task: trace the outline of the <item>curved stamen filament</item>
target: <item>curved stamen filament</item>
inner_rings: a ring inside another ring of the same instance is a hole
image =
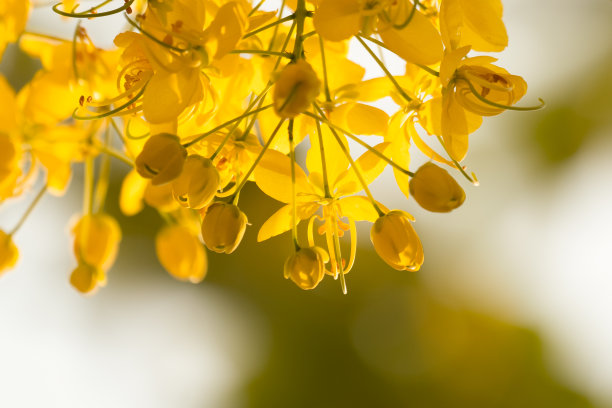
[[[137,82],[135,86],[124,92],[110,99],[102,101],[97,101],[90,99],[86,99],[83,104],[86,108],[88,106],[95,107],[107,107],[111,105],[116,102],[121,100],[136,92],[146,86],[149,78],[146,78]]]
[[[73,11],[69,12],[64,11],[59,9],[63,2],[58,3],[53,6],[52,10],[56,13],[66,17],[79,18],[95,18],[107,16],[116,14],[129,9],[135,0],[126,0],[123,5],[115,9],[104,12],[97,13],[97,10],[107,4],[111,2],[111,0],[106,0],[98,5],[91,8],[83,12],[78,13]]]
[[[128,107],[138,100],[144,93],[146,89],[146,83],[137,95],[124,104],[115,109],[98,115],[86,116],[81,116],[76,114],[79,108],[75,109],[72,115],[73,118],[77,120],[92,120],[99,119],[110,116],[115,116]]]
[[[477,91],[472,83],[467,79],[462,77],[458,77],[457,80],[462,80],[466,82],[472,94],[478,99],[482,102],[491,106],[496,107],[502,109],[520,111],[533,111],[541,109],[546,105],[545,101],[541,98],[537,98],[541,105],[536,106],[522,107],[513,106],[501,104],[491,101],[484,97]]]

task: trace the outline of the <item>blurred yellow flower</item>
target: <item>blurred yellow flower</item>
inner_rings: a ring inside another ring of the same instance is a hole
[[[165,227],[157,233],[155,244],[157,257],[162,265],[170,275],[179,280],[188,281],[193,283],[197,283],[203,280],[207,271],[207,258],[205,250],[199,239],[189,228],[179,225],[172,225]]]

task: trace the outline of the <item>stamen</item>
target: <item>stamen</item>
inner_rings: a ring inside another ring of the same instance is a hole
[[[73,10],[72,12],[67,12],[59,9],[63,2],[58,3],[53,6],[52,10],[56,13],[66,17],[77,18],[94,18],[107,16],[116,14],[128,9],[132,9],[130,7],[134,2],[136,0],[126,0],[124,5],[115,9],[104,12],[97,12],[98,9],[109,3],[112,0],[107,0],[83,12],[78,13]]]

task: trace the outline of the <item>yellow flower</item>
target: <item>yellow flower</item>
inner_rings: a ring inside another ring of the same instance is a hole
[[[12,236],[5,233],[4,231],[0,230],[0,275],[6,270],[11,269],[14,267],[18,259],[18,250],[12,239]]]
[[[442,41],[440,34],[431,21],[419,11],[412,12],[412,7],[406,7],[404,2],[400,2],[389,0],[365,1],[355,0],[322,0],[314,15],[313,22],[316,30],[325,39],[331,41],[342,41],[360,33],[367,36],[377,31],[386,47],[407,61],[425,65],[435,64],[441,60],[443,52]]]
[[[84,263],[97,268],[108,269],[114,261],[118,250],[118,246],[121,239],[121,230],[116,220],[110,216],[105,214],[89,214],[82,217],[72,230],[75,237],[74,244],[74,253],[80,263]]]
[[[153,185],[163,184],[171,181],[176,178],[181,174],[187,153],[185,148],[181,144],[179,138],[175,135],[167,133],[160,133],[149,138],[145,144],[142,151],[136,159],[135,166],[139,174],[145,178],[151,179]]]
[[[210,203],[214,197],[219,185],[219,173],[211,160],[198,155],[189,155],[185,161],[181,175],[172,182],[173,196],[182,206],[197,209],[201,209]]]
[[[275,85],[274,94],[274,107],[277,114],[282,117],[287,118],[292,118],[309,108],[312,103],[318,95],[320,91],[321,83],[312,67],[305,60],[301,59],[295,63],[287,65],[281,73]]]
[[[104,272],[101,268],[85,263],[80,263],[72,272],[70,278],[70,282],[73,287],[83,294],[90,294],[99,286],[104,286],[106,282],[106,277]]]
[[[464,60],[455,73],[456,82],[455,92],[458,103],[468,110],[482,116],[491,116],[500,114],[506,109],[502,106],[494,106],[493,104],[512,106],[524,96],[527,90],[527,84],[522,77],[510,74],[504,69],[490,63],[496,59],[485,57],[475,57]],[[477,96],[477,94],[491,103],[487,103]]]
[[[246,216],[236,205],[224,203],[213,203],[208,207],[202,223],[202,237],[207,247],[214,252],[230,254],[237,248],[241,241],[245,232],[248,221]]]
[[[474,50],[498,52],[506,48],[508,44],[508,36],[502,19],[503,9],[501,0],[443,0],[440,9],[440,28],[443,40],[448,49],[455,49],[469,44]]]
[[[462,188],[446,170],[432,163],[426,163],[418,169],[414,176],[410,181],[409,186],[410,193],[419,204],[420,206],[429,211],[436,212],[449,212],[461,206],[465,199],[465,193]]]
[[[18,37],[25,28],[30,9],[30,2],[26,0],[3,0],[0,4],[0,55],[1,57],[7,44],[8,43],[16,41]]]
[[[311,247],[307,248],[301,248],[287,259],[284,266],[284,277],[293,281],[300,288],[306,290],[314,289],[324,277],[325,273],[325,263],[328,258],[327,253],[322,249],[318,247]]]
[[[413,217],[407,213],[400,210],[393,210],[378,218],[371,228],[371,240],[378,255],[388,264],[395,269],[399,270],[418,271],[424,260],[423,249],[419,238],[411,224]]]
[[[181,225],[173,225],[165,227],[157,234],[156,241],[156,250],[157,256],[160,262],[170,275],[179,280],[197,283],[203,280],[207,271],[207,256],[204,248],[197,236],[192,233],[190,229]]]

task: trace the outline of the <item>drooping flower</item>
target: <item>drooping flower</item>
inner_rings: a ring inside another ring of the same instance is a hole
[[[327,254],[322,248],[316,247],[301,248],[287,259],[284,266],[284,277],[293,281],[300,288],[306,290],[314,289],[325,276],[325,262],[329,258]]]
[[[154,185],[164,184],[173,180],[181,174],[187,154],[186,150],[181,144],[179,139],[176,135],[165,133],[160,133],[149,138],[144,146],[142,151],[136,159],[135,164],[137,171],[142,177],[150,179]]]
[[[289,118],[293,118],[308,109],[320,91],[321,84],[310,64],[301,58],[298,62],[287,65],[281,73],[275,85],[274,92],[274,107],[276,112],[280,117]]]
[[[204,242],[209,249],[215,252],[229,254],[235,251],[242,239],[244,235],[248,221],[246,216],[236,205],[218,202],[210,205],[207,209],[202,222],[202,235]]]
[[[370,237],[376,251],[381,258],[389,265],[395,269],[399,270],[418,271],[423,263],[424,259],[423,249],[419,238],[411,224],[413,217],[401,210],[393,210],[378,218],[372,227]]]
[[[108,215],[99,213],[101,214],[90,214],[82,216],[73,229],[74,239],[74,253],[79,262],[92,266],[106,270],[113,264],[117,254],[119,243],[121,239],[121,231],[119,225],[115,219]]]
[[[207,269],[207,258],[205,250],[197,236],[187,227],[180,225],[173,225],[165,227],[157,233],[155,244],[157,257],[162,265],[170,275],[179,280],[197,283],[203,280],[206,275]]]
[[[434,164],[429,162],[420,167],[410,181],[409,188],[411,196],[418,202],[420,206],[429,211],[436,212],[449,212],[457,208],[462,205],[465,199],[465,192],[453,177],[444,169]]]
[[[181,175],[172,182],[173,197],[183,206],[195,209],[201,209],[210,203],[214,197],[219,185],[219,173],[211,160],[198,155],[189,155],[185,161]]]

